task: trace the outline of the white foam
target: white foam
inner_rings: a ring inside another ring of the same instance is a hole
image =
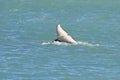
[[[53,42],[42,42],[41,45],[63,45],[64,46],[75,45],[88,46],[100,46],[100,44],[95,44],[86,42],[80,41],[78,41],[78,44],[72,44],[64,42],[61,42],[55,41]]]
[[[62,42],[55,41],[53,42],[42,42],[41,45],[66,45],[64,46],[72,45],[70,43]]]
[[[52,43],[48,42],[43,42],[40,44],[44,45],[48,45]]]
[[[95,44],[86,42],[78,41],[78,45],[89,46],[101,46],[99,44]]]

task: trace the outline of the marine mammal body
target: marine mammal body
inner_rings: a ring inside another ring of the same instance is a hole
[[[58,38],[53,41],[65,42],[73,44],[77,44],[77,40],[76,42],[67,32],[63,30],[60,24],[59,23],[56,27],[57,37]]]

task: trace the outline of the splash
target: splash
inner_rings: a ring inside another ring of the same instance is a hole
[[[42,42],[41,45],[61,45],[66,46],[75,45],[88,46],[100,46],[100,44],[95,44],[87,42],[79,41],[78,40],[78,44],[72,44],[64,42],[60,42],[56,41],[54,42]]]

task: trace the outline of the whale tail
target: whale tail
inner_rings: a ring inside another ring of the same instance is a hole
[[[59,23],[56,27],[57,37],[58,38],[53,41],[66,42],[74,44],[77,44],[77,42],[69,35],[68,34],[66,31],[64,31],[60,25]]]

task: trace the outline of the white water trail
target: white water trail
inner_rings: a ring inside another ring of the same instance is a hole
[[[92,47],[96,46],[100,46],[100,44],[89,43],[89,42],[78,41],[78,44],[72,44],[64,42],[60,42],[56,41],[54,42],[42,42],[41,45],[60,45],[67,46],[74,45],[87,46],[94,46]]]

